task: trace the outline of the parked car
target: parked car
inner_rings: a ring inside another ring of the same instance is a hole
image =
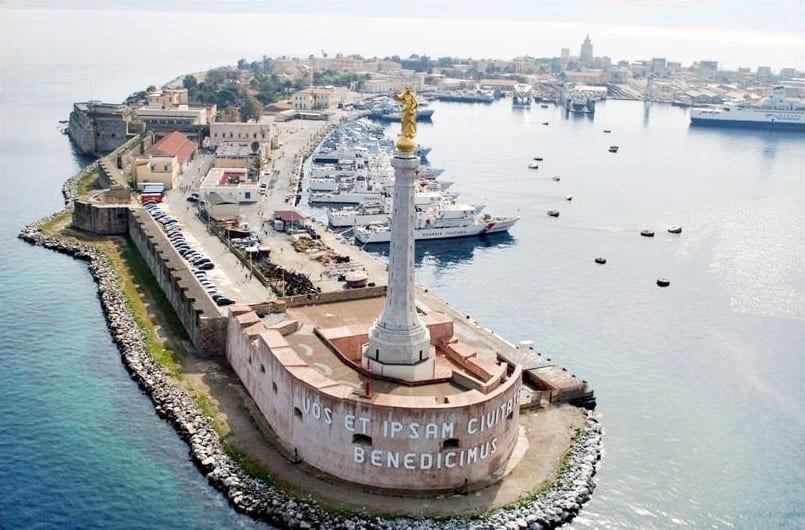
[[[202,269],[200,270],[208,270],[213,269],[215,266],[213,262],[206,262],[197,266],[197,268]]]
[[[225,297],[221,297],[216,300],[215,301],[218,306],[224,306],[234,304],[234,301],[224,296]]]

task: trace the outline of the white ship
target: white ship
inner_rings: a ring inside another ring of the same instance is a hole
[[[352,206],[341,209],[330,209],[326,212],[329,225],[335,228],[342,228],[358,226],[366,226],[372,224],[380,224],[389,222],[389,215],[385,201],[381,202],[370,202],[356,206]]]
[[[746,103],[726,103],[721,109],[703,109],[693,108],[690,112],[691,124],[696,125],[759,128],[805,131],[805,100],[785,97],[785,88],[781,86],[776,86],[769,97],[763,100],[759,106]]]
[[[532,85],[522,83],[518,83],[513,85],[512,100],[512,104],[514,108],[528,108],[531,106],[532,96]]]
[[[484,235],[508,231],[519,219],[519,217],[496,217],[486,214],[479,213],[483,206],[463,204],[457,204],[451,201],[445,201],[426,209],[417,209],[413,232],[415,241]],[[354,233],[356,241],[362,244],[375,243],[389,243],[391,236],[391,228],[389,223],[378,225],[372,225],[355,228]]]
[[[347,207],[340,209],[328,209],[327,216],[329,225],[336,228],[352,227],[388,223],[392,209],[392,197],[390,191],[387,191],[382,201],[369,201],[354,207]],[[416,190],[414,200],[415,208],[419,210],[427,209],[446,202],[453,201],[457,198],[457,194],[438,189],[434,190],[424,186]],[[478,212],[484,207],[477,207]]]

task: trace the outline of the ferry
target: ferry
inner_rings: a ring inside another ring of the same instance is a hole
[[[478,213],[483,206],[460,204],[450,202],[417,211],[413,233],[415,241],[475,236],[506,232],[518,221],[520,217],[499,217]],[[391,236],[390,223],[355,228],[354,233],[355,241],[361,244],[380,243],[389,243]]]
[[[513,108],[530,108],[532,99],[532,85],[522,83],[518,83],[513,86],[512,103]]]
[[[472,90],[453,90],[455,91],[434,92],[432,96],[440,101],[453,102],[484,103],[490,103],[494,102],[495,98],[494,94],[488,91]]]
[[[759,106],[747,103],[725,103],[721,109],[705,109],[693,108],[690,112],[691,125],[758,128],[805,131],[805,100],[785,97],[785,86],[776,86],[769,97],[763,100]]]

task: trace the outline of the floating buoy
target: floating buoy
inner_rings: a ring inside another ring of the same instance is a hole
[[[668,233],[678,234],[682,232],[682,228],[681,225],[672,225],[667,228]]]
[[[640,234],[645,237],[654,237],[655,234],[653,230],[647,229],[643,229]]]
[[[599,264],[606,264],[607,261],[605,257],[596,257],[594,261]]]
[[[656,282],[658,286],[662,287],[666,287],[670,285],[670,280],[666,279],[668,278],[660,277],[662,278],[658,278]]]
[[[567,201],[572,201],[573,197],[572,195],[565,195],[564,198]]]
[[[558,217],[560,214],[561,213],[557,210],[549,210],[546,212],[548,216],[554,217]]]
[[[553,176],[552,179],[554,181],[559,181],[561,180],[559,176],[557,175],[555,176]]]

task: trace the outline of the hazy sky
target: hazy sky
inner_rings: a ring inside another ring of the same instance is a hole
[[[227,61],[282,55],[305,56],[323,52],[376,56],[426,54],[433,57],[446,56],[510,59],[517,56],[556,57],[564,47],[576,56],[585,34],[590,33],[596,56],[633,60],[663,57],[688,65],[697,60],[717,60],[725,68],[772,66],[775,70],[788,66],[805,71],[805,0],[657,1],[575,1],[369,0],[193,0],[43,1],[0,1],[0,5],[79,14],[85,9],[108,15],[101,18],[130,20],[132,27],[113,28],[121,39],[127,31],[153,32],[136,27],[160,13],[169,14],[171,22],[183,14],[193,15],[199,31],[219,33],[221,50],[234,55]],[[93,28],[93,32],[112,31],[114,24]]]
[[[84,8],[199,10],[232,11],[242,10],[302,14],[383,17],[398,16],[435,19],[520,20],[599,24],[636,25],[671,27],[705,28],[800,33],[805,32],[805,0],[663,0],[592,0],[584,1],[562,0],[535,1],[523,0],[237,0],[118,0],[16,1],[12,0],[6,5],[44,5]]]

